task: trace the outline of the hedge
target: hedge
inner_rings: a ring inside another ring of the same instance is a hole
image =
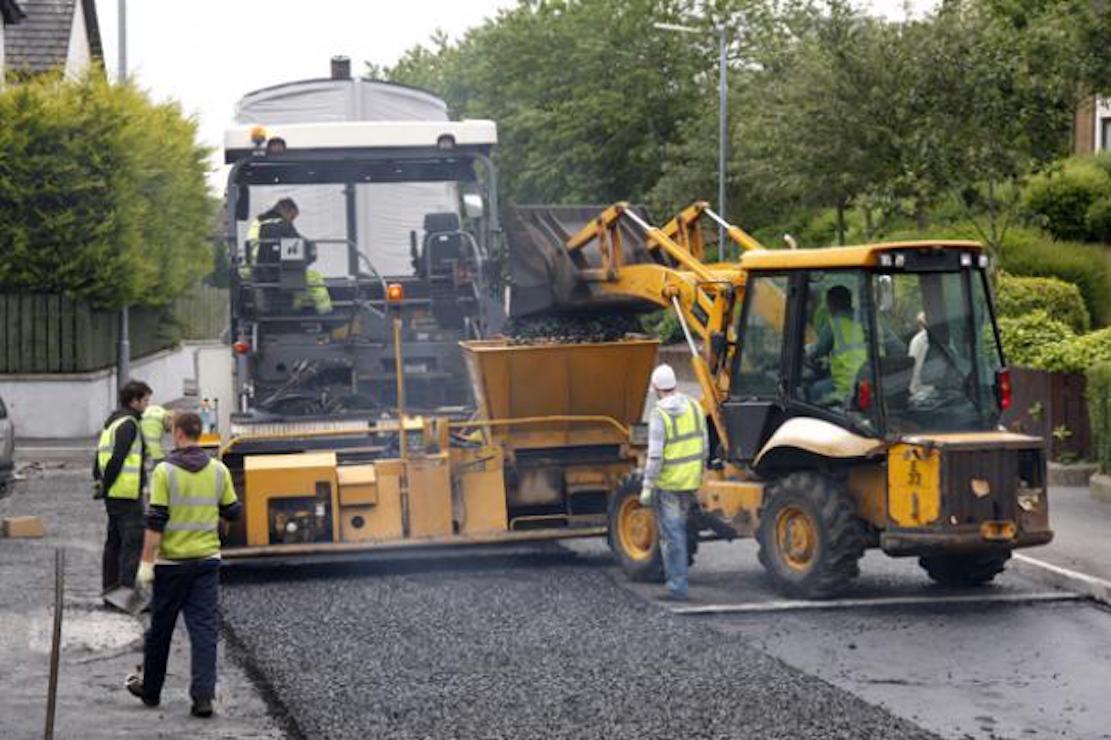
[[[1013,317],[1002,316],[998,320],[1006,361],[1012,365],[1040,368],[1042,355],[1047,349],[1064,341],[1071,340],[1075,335],[1069,325],[1052,318],[1043,310],[1036,310],[1023,316]]]
[[[1089,419],[1092,435],[1094,456],[1102,473],[1111,473],[1111,363],[1100,363],[1087,370],[1086,395]]]
[[[1025,277],[1000,274],[996,283],[996,304],[999,317],[1020,318],[1039,310],[1047,314],[1048,318],[1067,325],[1076,333],[1086,332],[1090,327],[1090,318],[1078,287],[1054,278]]]
[[[1055,238],[1062,240],[1089,241],[1098,239],[1088,218],[1089,210],[1094,203],[1111,195],[1111,176],[1089,157],[1067,159],[1059,169],[1036,176],[1029,181],[1024,194],[1026,207]]]
[[[57,76],[43,76],[0,90],[0,291],[54,293],[109,309],[126,304],[164,305],[212,270],[208,237],[215,208],[207,189],[208,151],[196,143],[196,122],[184,116],[176,103],[153,103],[145,93],[131,85],[110,85],[96,69],[73,82]]]
[[[1055,278],[1077,286],[1082,296],[1092,323],[1103,326],[1111,316],[1111,281],[1103,254],[1104,247],[1066,242],[1054,242],[1039,231],[1031,229],[1011,229],[1004,240],[1004,244],[998,255],[998,264],[1001,269],[1012,275]]]
[[[1062,372],[1085,372],[1095,364],[1102,362],[1111,362],[1111,327],[1103,329],[1079,336],[1048,346],[1038,355],[1036,367],[1047,370]]]

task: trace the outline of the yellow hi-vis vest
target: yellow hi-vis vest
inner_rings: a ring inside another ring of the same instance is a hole
[[[307,269],[306,274],[306,290],[298,291],[292,296],[292,306],[296,311],[311,305],[317,314],[325,314],[331,312],[333,308],[329,292],[322,275],[317,270]]]
[[[867,361],[867,347],[862,326],[849,316],[834,315],[829,318],[834,344],[830,357],[830,372],[837,395],[845,399],[852,393],[856,377],[860,367]]]
[[[250,222],[246,238],[246,247],[249,254],[249,261],[245,261],[240,264],[239,271],[241,278],[246,279],[250,277],[251,273],[251,267],[257,263],[258,253],[260,242],[260,233],[262,225],[278,222],[282,220],[280,217],[274,217],[263,219],[257,217]]]
[[[162,440],[165,433],[165,419],[169,413],[165,408],[151,403],[144,411],[140,425],[144,442],[147,447],[149,459],[159,461],[166,456],[162,444]]]
[[[140,474],[142,463],[142,436],[136,420],[131,415],[124,415],[115,420],[101,432],[98,444],[98,467],[102,476],[111,458],[117,432],[124,423],[133,423],[137,426],[135,437],[121,468],[119,474],[106,494],[108,498],[137,500],[140,493]]]
[[[166,462],[155,467],[152,477],[150,505],[167,507],[169,515],[160,544],[160,557],[170,560],[200,559],[218,555],[220,550],[219,526],[219,506],[232,504],[237,500],[229,471],[220,461],[212,460],[200,471],[193,473]]]
[[[674,417],[658,405],[654,411],[661,416],[665,434],[662,465],[660,474],[656,481],[656,488],[668,491],[693,491],[700,487],[706,455],[704,443],[705,421],[699,404],[689,400],[687,409],[679,417]]]

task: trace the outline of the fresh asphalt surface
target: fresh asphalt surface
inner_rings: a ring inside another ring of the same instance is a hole
[[[601,540],[556,545],[380,555],[335,564],[238,565],[225,571],[224,613],[232,641],[271,695],[275,709],[293,737],[628,738],[717,737],[772,738],[961,738],[1111,738],[1106,686],[1111,686],[1111,614],[1085,601],[1024,601],[1060,596],[1009,573],[988,589],[953,591],[934,587],[912,560],[895,560],[871,553],[862,561],[863,576],[845,596],[866,602],[894,597],[920,600],[911,606],[837,606],[819,611],[796,611],[768,586],[749,542],[704,544],[691,579],[695,607],[755,604],[772,612],[680,616],[656,600],[661,587],[627,583],[616,571]]]

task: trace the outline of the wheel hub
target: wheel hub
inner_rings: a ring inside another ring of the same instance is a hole
[[[776,539],[777,548],[785,564],[796,571],[806,571],[812,564],[817,546],[817,531],[813,521],[804,510],[792,506],[784,508],[779,514],[776,521]]]
[[[623,550],[634,559],[646,559],[650,557],[655,535],[655,525],[654,516],[651,510],[640,505],[636,498],[630,498],[622,504],[619,514],[619,525],[618,529],[619,539]]]

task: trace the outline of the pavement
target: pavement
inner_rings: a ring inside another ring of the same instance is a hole
[[[65,553],[63,620],[55,730],[55,738],[159,737],[192,740],[223,738],[281,738],[285,733],[270,715],[265,701],[238,663],[221,650],[216,718],[205,721],[189,717],[189,642],[182,624],[175,637],[162,704],[156,709],[146,708],[123,688],[124,677],[141,662],[141,641],[144,625],[139,619],[103,608],[100,598],[100,561],[105,519],[102,503],[90,498],[88,456],[68,462],[53,461],[27,466],[28,446],[21,446],[24,477],[0,503],[0,517],[31,515],[42,518],[48,535],[41,539],[0,539],[0,736],[16,739],[42,737],[46,713],[53,616],[55,551],[61,547]]]

